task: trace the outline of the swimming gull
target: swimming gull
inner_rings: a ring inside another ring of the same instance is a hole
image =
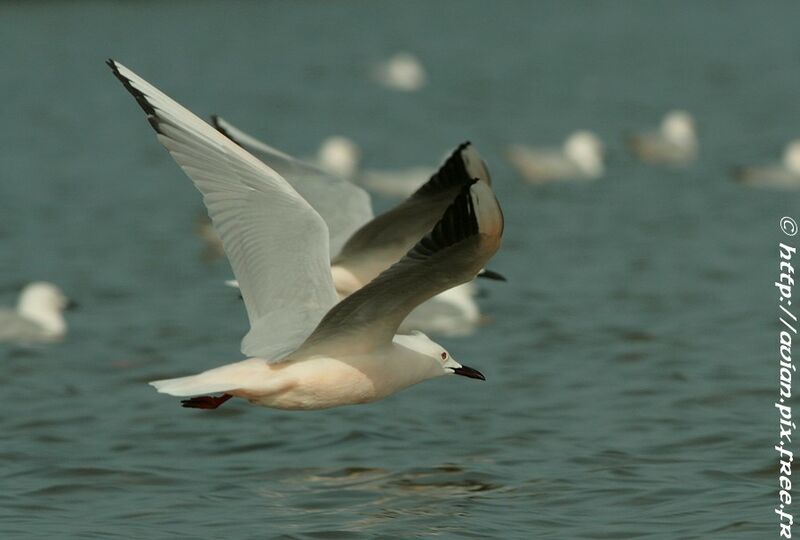
[[[655,164],[687,165],[696,159],[698,151],[698,144],[694,120],[688,112],[680,110],[672,110],[665,115],[659,129],[655,131],[631,135],[627,140],[630,150],[643,162]]]
[[[15,309],[0,309],[0,341],[8,341],[22,343],[54,342],[62,340],[67,332],[67,324],[62,312],[75,307],[74,302],[70,301],[56,285],[46,282],[34,282],[24,286]]]
[[[532,183],[538,183],[563,180],[593,180],[602,176],[604,172],[603,149],[602,143],[598,136],[588,130],[579,130],[567,137],[561,148],[538,148],[520,145],[512,145],[507,152],[508,160],[517,171],[524,179]]]
[[[409,92],[418,90],[425,85],[427,77],[425,70],[420,61],[413,54],[406,52],[398,52],[388,59],[382,62],[375,67],[373,71],[373,76],[375,80],[387,87],[396,90]]]
[[[358,173],[361,152],[357,144],[350,138],[340,135],[335,135],[325,138],[320,146],[315,159],[315,164],[320,168],[328,172],[341,178],[353,181]]]
[[[794,140],[786,145],[781,164],[755,167],[748,166],[738,167],[733,171],[734,179],[744,185],[752,187],[761,187],[787,189],[795,189],[800,188],[800,140]]]

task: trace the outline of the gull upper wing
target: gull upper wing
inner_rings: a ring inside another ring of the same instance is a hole
[[[343,266],[353,273],[363,284],[368,282],[398,260],[434,227],[455,198],[465,186],[469,186],[476,179],[490,187],[491,181],[485,163],[471,144],[467,142],[460,145],[445,161],[438,171],[423,185],[406,200],[367,223],[353,234],[333,260],[333,264]]]
[[[423,238],[399,261],[367,285],[340,302],[329,311],[302,347],[312,348],[317,344],[346,339],[351,349],[370,350],[391,341],[401,323],[415,307],[441,292],[473,279],[500,246],[504,223],[501,209],[489,185],[476,180],[473,185],[464,186],[431,232]]]
[[[214,227],[221,240],[241,289],[251,326],[242,343],[242,352],[249,356],[258,356],[274,362],[295,350],[310,333],[324,315],[338,300],[331,277],[328,229],[323,219],[279,174],[118,62],[109,59],[108,63],[114,73],[143,109],[159,140],[190,178],[201,193]]]
[[[338,254],[342,247],[355,231],[373,218],[370,195],[360,187],[347,180],[326,172],[306,162],[297,159],[260,141],[237,128],[227,121],[217,116],[212,116],[212,123],[217,130],[258,158],[281,175],[322,217],[328,226],[330,237],[330,251],[332,256]]]

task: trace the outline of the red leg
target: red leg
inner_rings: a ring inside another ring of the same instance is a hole
[[[217,408],[228,400],[234,396],[228,394],[224,394],[221,396],[200,396],[181,401],[182,406],[188,408],[211,409],[215,409]]]

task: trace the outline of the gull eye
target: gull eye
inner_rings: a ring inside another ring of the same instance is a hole
[[[441,355],[442,360],[446,360],[447,358],[447,354],[446,352],[442,352]]]

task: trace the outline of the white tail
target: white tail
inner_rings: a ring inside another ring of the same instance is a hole
[[[158,392],[180,397],[223,392],[229,392],[253,386],[254,383],[264,376],[268,369],[264,360],[256,358],[251,358],[246,360],[212,369],[196,375],[149,382]]]

